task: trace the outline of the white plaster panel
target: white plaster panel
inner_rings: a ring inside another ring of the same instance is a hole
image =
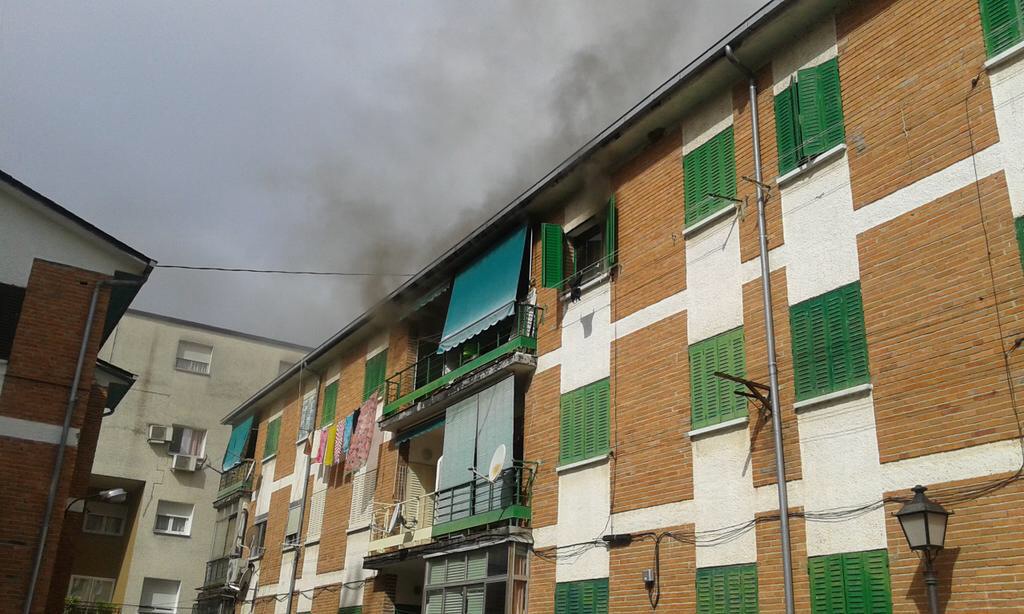
[[[542,527],[536,527],[532,529],[532,535],[534,547],[539,548],[552,546],[557,544],[557,525],[549,525]]]
[[[695,504],[693,500],[688,500],[622,512],[613,515],[611,533],[632,533],[656,530],[694,522],[694,514]]]
[[[945,452],[883,464],[881,468],[882,481],[879,488],[880,493],[901,490],[908,490],[917,484],[936,484],[974,478],[1015,471],[1024,464],[1020,442],[1016,440],[1009,440]]]
[[[282,589],[278,592],[287,594],[294,565],[295,555],[294,551],[283,552],[281,557],[278,585]],[[282,600],[275,605],[275,613],[284,613],[287,608],[287,600]]]
[[[742,269],[740,259],[739,228],[737,221],[733,220],[710,228],[686,242],[686,261],[688,317],[687,322],[689,343],[693,343],[739,326],[743,324],[742,283]]]
[[[749,436],[746,429],[722,432],[692,441],[693,459],[694,497],[698,503],[694,509],[695,526],[698,533],[748,522],[754,518],[756,496],[750,469]],[[726,543],[697,549],[696,557],[697,567],[703,567],[756,562],[756,543],[754,531],[748,531],[737,538]]]
[[[566,305],[563,319],[562,336],[560,352],[562,361],[561,377],[561,392],[567,392],[609,376],[610,370],[610,351],[611,337],[610,314],[610,284],[603,284],[583,294],[581,300]]]
[[[809,512],[851,507],[880,500],[881,496],[881,474],[872,396],[842,399],[798,414],[805,506]],[[886,547],[884,510],[879,509],[863,515],[836,522],[806,522],[808,556],[882,548]]]
[[[688,301],[688,291],[684,290],[645,307],[615,322],[613,333],[614,338],[619,339],[687,309]]]
[[[270,498],[274,488],[273,478],[275,469],[276,459],[272,459],[263,463],[261,467],[260,482],[260,486],[256,491],[256,498],[255,515],[261,515],[269,512]]]
[[[296,501],[303,497],[304,489],[309,472],[303,469],[307,469],[305,465],[307,458],[304,452],[304,444],[296,444],[296,450],[294,458],[294,469],[290,476],[291,491],[289,501]]]
[[[784,244],[771,249],[768,256],[769,268],[772,272],[779,270],[787,266],[788,258],[786,245]],[[760,278],[761,274],[760,255],[743,263],[741,277],[744,284]]]
[[[775,57],[772,64],[773,74],[775,80],[773,90],[776,95],[786,88],[790,82],[790,78],[800,69],[815,66],[837,56],[837,44],[834,18],[830,17],[821,22],[817,27],[790,41]]]
[[[851,230],[854,211],[846,153],[821,168],[814,169],[780,190],[784,222],[783,226],[788,265],[786,275],[789,303],[794,304],[859,279],[859,267],[856,236]]]
[[[561,364],[561,353],[559,348],[546,353],[538,357],[537,360],[536,373],[542,372]]]
[[[775,483],[755,488],[755,511],[758,513],[779,511],[778,491]],[[787,482],[787,500],[789,507],[800,507],[804,506],[803,490],[803,484],[801,480],[793,480]]]
[[[706,100],[684,120],[682,129],[683,143],[683,155],[685,156],[705,143],[733,123],[732,90],[724,90]]]
[[[557,541],[559,545],[577,544],[600,539],[608,527],[610,511],[610,465],[607,461],[601,464],[563,473],[559,476]],[[556,581],[561,582],[607,577],[609,573],[609,558],[607,549],[599,545],[570,560],[559,556],[556,568]]]
[[[1017,60],[1003,64],[989,71],[989,78],[1002,152],[1001,162],[1005,170],[1014,217],[1024,216],[1024,60],[1018,56]]]

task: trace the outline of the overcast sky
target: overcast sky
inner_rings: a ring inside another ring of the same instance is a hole
[[[72,1],[61,3],[33,0],[0,4],[0,168],[163,264],[413,273],[506,203],[761,5],[764,0],[395,2]],[[134,304],[138,308],[308,344],[320,343],[400,282],[400,278],[357,279],[157,270]]]

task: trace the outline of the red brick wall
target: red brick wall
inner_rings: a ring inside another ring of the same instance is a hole
[[[545,558],[538,556],[531,556],[529,563],[529,577],[527,586],[528,598],[528,610],[530,614],[554,614],[554,603],[556,568],[554,550],[545,550]]]
[[[759,256],[759,235],[757,209],[756,185],[743,179],[744,176],[752,178],[756,177],[754,162],[751,125],[751,114],[748,82],[744,79],[733,87],[735,151],[737,186],[737,198],[745,201],[745,211],[740,223],[740,238],[741,260],[745,262]],[[775,132],[773,78],[769,65],[756,74],[763,181],[770,184],[779,175],[777,160],[778,155]],[[773,190],[765,206],[769,250],[783,244],[782,206],[778,191]]]
[[[290,500],[290,487],[285,487],[271,493],[265,538],[265,553],[261,561],[260,570],[261,583],[266,584],[277,583],[279,576],[283,555],[282,550]],[[285,555],[291,557],[291,551]]]
[[[556,366],[533,376],[526,395],[524,425],[524,459],[541,462],[533,486],[532,511],[532,526],[537,527],[557,524],[558,497],[558,477],[555,471],[558,463],[559,447],[560,367]]]
[[[612,548],[609,553],[609,612],[622,614],[655,611],[651,606],[652,595],[642,581],[642,572],[646,569],[655,569],[655,536],[635,537],[633,543],[628,546]],[[696,612],[696,554],[694,545],[665,537],[660,544],[660,596],[657,601],[657,612]],[[665,529],[664,531],[687,535],[692,539],[694,525],[684,525]]]
[[[680,313],[614,341],[612,348],[612,438],[614,442],[614,459],[612,483],[612,509],[614,513],[693,498],[692,459],[691,447],[685,433],[690,422],[689,372],[686,335],[686,313]]]
[[[363,614],[393,614],[394,610],[397,576],[379,573],[371,582],[367,582],[364,587],[363,606]]]
[[[785,612],[783,573],[784,567],[782,563],[780,523],[777,512],[756,514],[759,521],[756,528],[759,612],[763,614],[770,614],[776,612]],[[807,570],[806,533],[804,519],[791,517],[793,513],[802,512],[800,508],[791,508],[790,529],[792,570],[795,608],[799,612],[810,612],[809,580]]]

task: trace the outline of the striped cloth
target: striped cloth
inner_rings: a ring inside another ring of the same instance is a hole
[[[343,460],[343,441],[345,437],[345,421],[339,420],[336,426],[332,426],[336,431],[334,441],[334,453],[333,464],[340,464]]]

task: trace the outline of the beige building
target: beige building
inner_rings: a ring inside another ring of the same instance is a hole
[[[308,349],[294,344],[140,311],[129,311],[100,352],[100,357],[139,375],[137,381],[115,412],[103,419],[89,490],[122,487],[130,493],[122,504],[90,500],[73,566],[69,594],[83,602],[109,602],[122,605],[120,612],[190,612],[197,588],[203,584],[203,567],[196,562],[210,560],[225,547],[223,534],[218,545],[214,528],[218,512],[212,507],[227,476],[219,475],[230,431],[219,423],[221,417],[293,363]]]

